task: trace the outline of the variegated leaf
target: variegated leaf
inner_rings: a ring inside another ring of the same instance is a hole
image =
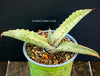
[[[59,52],[59,51],[72,52],[77,53],[90,55],[95,56],[99,58],[99,54],[95,51],[94,50],[84,46],[74,43],[65,41],[66,42],[63,42],[55,49],[50,52]]]
[[[48,43],[47,38],[44,37],[39,35],[36,33],[32,31],[22,29],[18,29],[16,30],[12,30],[6,31],[1,34],[2,36],[6,36],[18,39],[22,41],[26,42],[37,45],[41,47],[43,47],[49,49],[54,49],[54,47],[50,46]]]
[[[60,42],[72,28],[85,16],[90,12],[93,10],[91,9],[85,9],[83,10],[78,10],[75,12],[71,14],[73,15],[71,15],[61,24],[59,28],[57,28],[55,32],[53,34],[54,42],[56,42],[52,45],[57,47]]]

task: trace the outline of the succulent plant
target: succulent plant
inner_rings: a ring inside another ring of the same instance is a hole
[[[95,51],[87,47],[74,43],[66,41],[61,41],[72,28],[85,16],[93,10],[94,9],[85,9],[81,10],[78,10],[72,13],[72,15],[71,15],[66,19],[65,20],[52,34],[51,29],[48,30],[48,36],[47,38],[43,36],[42,36],[37,33],[36,32],[22,29],[11,30],[3,32],[1,35],[2,36],[6,36],[15,38],[25,42],[27,42],[38,46],[41,47],[48,49],[47,52],[49,49],[49,52],[53,53],[61,51],[70,52],[72,52],[84,54],[95,56],[99,58],[99,54]]]

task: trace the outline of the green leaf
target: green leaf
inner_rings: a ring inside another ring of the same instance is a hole
[[[59,28],[57,28],[55,32],[53,34],[53,38],[55,43],[53,45],[57,47],[60,42],[72,28],[85,16],[90,12],[93,10],[91,9],[85,9],[83,10],[78,10],[75,12],[71,14],[73,15],[71,15],[61,24]]]
[[[1,36],[6,36],[18,39],[19,40],[33,44],[37,45],[41,47],[43,47],[49,49],[54,49],[54,47],[50,46],[48,43],[47,38],[44,37],[39,35],[36,33],[32,31],[22,29],[18,29],[16,30],[12,30],[6,31],[1,34]]]
[[[48,34],[48,43],[51,44],[54,42],[52,37],[52,33],[50,28],[49,27]]]
[[[59,52],[59,51],[72,52],[77,53],[90,55],[95,56],[99,58],[99,54],[95,51],[94,50],[84,46],[74,43],[65,41],[66,42],[63,42],[55,49],[50,52]]]

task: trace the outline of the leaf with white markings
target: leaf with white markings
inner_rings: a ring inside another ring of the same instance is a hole
[[[60,51],[71,52],[83,54],[95,56],[99,58],[99,54],[95,51],[87,47],[74,43],[65,41],[66,42],[61,42],[61,44],[55,49],[50,52],[59,52]]]
[[[83,10],[78,10],[75,12],[71,14],[73,15],[71,15],[61,24],[59,28],[57,28],[55,32],[53,33],[53,37],[55,44],[54,42],[53,46],[57,47],[58,45],[61,41],[72,28],[85,16],[90,12],[93,10],[91,9],[85,9]]]
[[[34,44],[39,46],[42,47],[49,49],[54,49],[54,47],[52,47],[52,46],[48,44],[47,38],[44,37],[39,35],[36,33],[32,31],[22,29],[19,29],[15,30],[10,30],[2,33],[1,35],[10,37],[18,39],[22,41]]]

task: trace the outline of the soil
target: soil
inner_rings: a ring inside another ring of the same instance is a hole
[[[40,47],[37,46],[29,43],[26,45],[26,51],[29,57],[33,60],[41,64],[50,65],[62,64],[63,63],[67,61],[73,57],[75,53],[69,52],[62,52],[54,53],[52,54],[45,50],[44,48]],[[42,32],[44,31],[39,30],[39,34],[40,34],[45,37],[47,37],[47,33]],[[73,43],[73,41],[67,38],[64,38],[62,41],[68,40],[66,41],[72,41]]]

